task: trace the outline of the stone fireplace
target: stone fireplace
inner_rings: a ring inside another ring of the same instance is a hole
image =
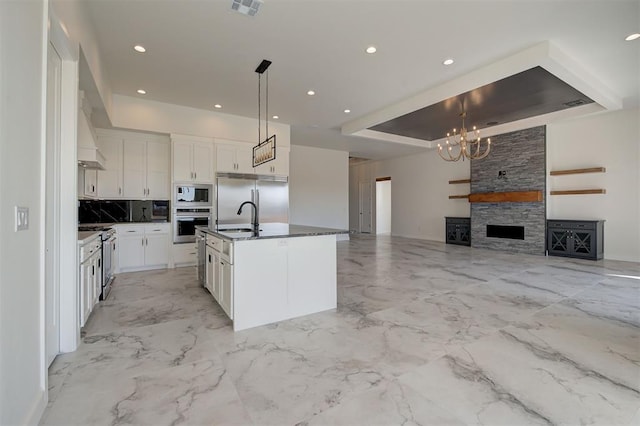
[[[542,191],[541,201],[511,202],[472,202],[471,207],[471,245],[475,247],[531,254],[544,255],[546,246],[546,126],[537,127],[495,136],[491,138],[492,147],[490,155],[483,159],[471,161],[471,193],[498,193],[518,191]]]

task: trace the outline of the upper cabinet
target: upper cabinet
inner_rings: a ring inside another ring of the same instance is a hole
[[[178,182],[212,183],[214,179],[213,165],[214,161],[214,152],[213,141],[209,139],[196,137],[176,135],[172,135],[173,181]]]
[[[255,168],[255,173],[263,175],[270,175],[289,176],[289,148],[282,148],[276,147],[276,158],[273,160],[260,165]]]
[[[123,151],[123,138],[106,134],[98,134],[97,141],[98,147],[105,157],[104,170],[98,171],[98,197],[107,199],[112,198],[123,197],[123,175],[122,171]]]
[[[170,148],[169,141],[165,138],[160,136],[107,130],[98,130],[98,144],[106,159],[105,170],[98,172],[98,197],[105,198],[145,199],[166,200],[170,198]]]
[[[253,145],[240,142],[229,141],[220,139],[216,139],[216,172],[243,173],[254,173],[253,162]]]
[[[125,141],[123,152],[123,175],[125,184],[124,189],[124,196],[128,199],[169,199],[170,192],[169,187],[169,175],[170,149],[168,144],[141,140]]]

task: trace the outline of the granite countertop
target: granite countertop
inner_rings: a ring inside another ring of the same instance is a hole
[[[196,225],[196,229],[200,230],[212,235],[228,240],[237,241],[276,238],[284,238],[313,236],[343,234],[348,234],[349,230],[344,230],[283,223],[265,223],[260,225],[259,230],[257,234],[252,231],[240,232],[225,232],[225,229],[253,228],[250,224],[233,224],[219,225],[215,228],[210,228]]]

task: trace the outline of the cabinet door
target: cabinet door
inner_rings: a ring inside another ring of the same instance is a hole
[[[252,147],[248,146],[237,146],[236,149],[236,172],[241,173],[254,173],[253,162],[253,152]]]
[[[145,256],[144,235],[136,234],[137,235],[123,236],[119,236],[118,259],[118,264],[120,269],[135,268],[144,266],[145,262]]]
[[[220,256],[219,252],[213,250],[212,275],[212,285],[213,291],[212,293],[216,301],[221,305],[221,295],[222,291],[221,286],[221,267]]]
[[[216,172],[237,172],[236,167],[236,147],[229,145],[216,145]]]
[[[84,169],[84,196],[95,197],[97,194],[97,170],[92,170]]]
[[[571,233],[571,251],[574,257],[595,258],[595,232],[590,230],[573,230]]]
[[[98,139],[98,146],[105,158],[105,170],[98,171],[98,197],[103,198],[117,198],[123,196],[122,189],[122,158],[123,142],[121,138],[107,137],[101,135]]]
[[[145,244],[144,264],[148,266],[168,264],[169,254],[168,234],[151,234],[147,233],[144,240]]]
[[[146,150],[147,156],[147,197],[157,200],[167,200],[170,198],[169,179],[170,149],[169,144],[157,142],[148,142]]]
[[[213,274],[215,269],[213,262],[215,262],[214,255],[214,251],[211,247],[207,246],[206,248],[205,269],[205,288],[213,295],[214,290],[213,289],[214,276]]]
[[[173,180],[176,182],[189,182],[193,180],[192,167],[193,144],[191,142],[181,141],[173,141]]]
[[[194,175],[194,181],[201,183],[209,183],[213,182],[213,177],[214,151],[212,143],[202,142],[193,142],[193,157],[192,168]]]
[[[570,251],[570,245],[571,241],[570,236],[570,231],[563,229],[549,229],[547,237],[548,251],[549,255],[559,255],[563,256],[569,255]]]
[[[90,306],[88,302],[89,298],[90,286],[92,278],[92,261],[87,261],[80,265],[80,279],[79,288],[80,294],[79,301],[80,299],[79,314],[80,326],[83,327],[87,320],[90,313]]]
[[[233,320],[233,266],[221,258],[220,265],[220,272],[221,292],[219,301],[220,305],[229,318]]]
[[[124,189],[123,193],[125,198],[138,199],[146,198],[146,141],[126,140],[123,146],[123,185]]]
[[[285,149],[280,149],[276,148],[276,159],[259,166],[256,169],[256,173],[263,174],[285,176],[289,176],[289,150]]]
[[[95,256],[94,263],[95,268],[94,270],[92,300],[92,307],[96,305],[99,301],[100,296],[102,291],[102,260],[101,256]]]

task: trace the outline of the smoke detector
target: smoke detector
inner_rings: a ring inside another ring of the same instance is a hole
[[[242,14],[250,16],[255,16],[263,2],[263,0],[233,0],[231,9],[236,11]]]

